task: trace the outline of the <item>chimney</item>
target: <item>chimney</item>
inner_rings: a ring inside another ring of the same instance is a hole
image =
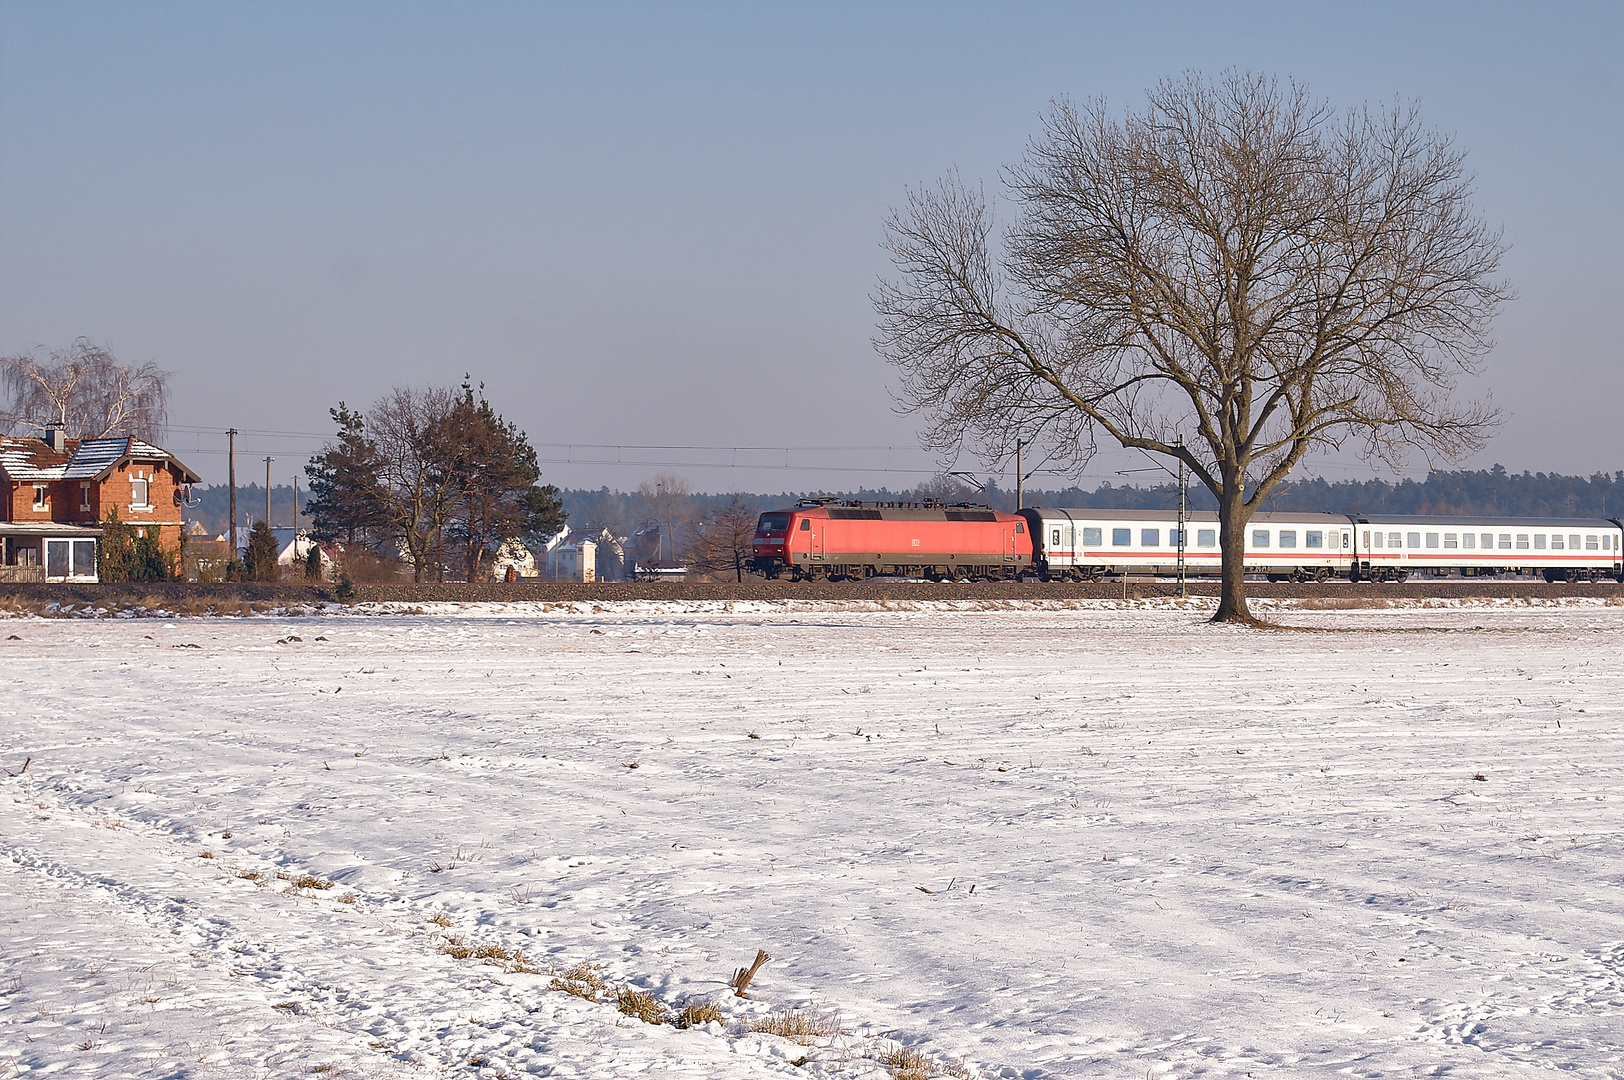
[[[54,451],[59,454],[66,454],[66,433],[62,427],[54,425],[46,428],[44,436],[44,441],[49,444]]]

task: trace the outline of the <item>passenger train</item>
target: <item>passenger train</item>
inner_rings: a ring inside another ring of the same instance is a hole
[[[1176,574],[1180,544],[1178,514],[1168,511],[1028,508],[1012,514],[964,504],[914,503],[863,503],[811,498],[790,509],[760,515],[750,568],[770,578],[859,580],[882,574],[946,580],[998,580],[1035,576],[1045,581],[1096,581],[1109,574]],[[1474,576],[1510,573],[1543,576],[1547,582],[1595,581],[1608,576],[1624,583],[1624,525],[1621,520],[1257,513],[1245,528],[1246,573],[1266,576],[1272,581],[1404,581],[1412,574]],[[1221,560],[1216,512],[1200,511],[1185,514],[1183,551],[1186,574],[1217,575]]]

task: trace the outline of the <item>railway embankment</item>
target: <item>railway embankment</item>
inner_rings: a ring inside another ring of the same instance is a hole
[[[874,602],[919,600],[1000,601],[1145,599],[1178,596],[1176,580],[1131,578],[1127,581],[1070,584],[1029,582],[939,583],[881,580],[853,583],[728,582],[486,583],[361,584],[341,599],[332,585],[156,583],[126,584],[11,584],[0,587],[0,611],[47,612],[63,608],[160,609],[181,614],[236,613],[277,608],[376,603],[404,605],[513,602],[570,603],[645,601],[695,602],[801,600]],[[1624,587],[1612,581],[1589,584],[1552,584],[1527,579],[1413,579],[1407,583],[1249,583],[1248,594],[1257,599],[1293,599],[1352,603],[1454,599],[1554,600],[1570,596],[1624,600]],[[1187,584],[1188,595],[1216,597],[1219,583],[1205,580]]]

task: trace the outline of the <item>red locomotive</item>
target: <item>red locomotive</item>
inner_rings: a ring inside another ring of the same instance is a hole
[[[794,580],[861,579],[878,575],[923,577],[935,580],[1013,579],[1032,566],[1032,540],[1022,517],[966,504],[945,505],[932,500],[913,503],[864,503],[825,499],[802,500],[793,510],[762,513],[754,539],[751,569],[773,580],[787,574]]]

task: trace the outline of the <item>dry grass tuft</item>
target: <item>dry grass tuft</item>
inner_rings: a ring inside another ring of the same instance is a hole
[[[549,985],[550,989],[565,992],[592,1002],[600,1001],[599,995],[605,990],[607,985],[599,973],[599,966],[582,963],[562,971],[556,971]]]
[[[288,881],[293,889],[331,890],[337,884],[309,874],[291,874],[279,871],[276,878]]]
[[[804,1045],[811,1045],[820,1039],[832,1039],[844,1034],[838,1014],[831,1012],[827,1013],[812,1009],[803,1009],[771,1014],[765,1018],[749,1022],[748,1031],[776,1035]]]
[[[502,946],[487,944],[475,945],[455,936],[447,936],[440,944],[440,951],[456,960],[481,960],[501,967],[504,971],[518,973],[539,973],[539,970],[521,950],[509,950]]]
[[[897,1080],[930,1080],[935,1077],[949,1077],[955,1080],[973,1080],[978,1075],[960,1062],[952,1060],[940,1061],[918,1050],[897,1044],[892,1044],[881,1049],[875,1059]]]
[[[725,1016],[719,1007],[708,1001],[696,1004],[686,1004],[677,1014],[673,1024],[678,1028],[683,1029],[703,1026],[713,1021],[720,1022],[725,1020]]]
[[[651,993],[626,986],[615,989],[615,1004],[621,1013],[651,1024],[665,1023],[669,1018],[669,1009]]]
[[[264,884],[267,880],[264,874],[257,870],[232,868],[229,871],[234,877],[252,882],[258,884]]]
[[[453,925],[453,921],[443,913],[438,913],[428,918],[428,922],[432,924],[447,928]]]

